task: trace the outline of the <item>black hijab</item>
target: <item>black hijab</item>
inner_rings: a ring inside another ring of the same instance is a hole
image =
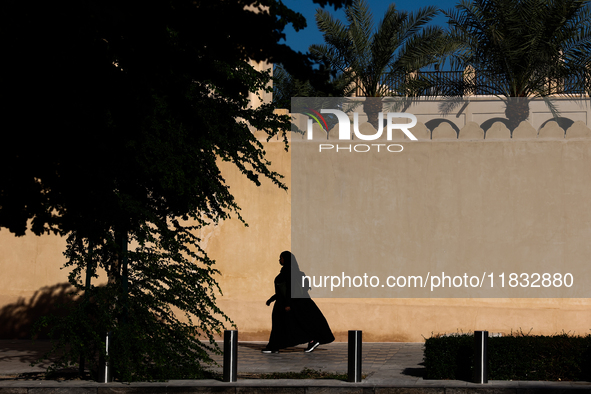
[[[300,279],[306,274],[301,271],[295,255],[288,251],[283,251],[280,255],[284,262],[281,271],[283,273],[289,275],[290,280],[293,281],[295,277],[295,283],[302,283]],[[303,290],[306,291],[311,288],[308,282]]]

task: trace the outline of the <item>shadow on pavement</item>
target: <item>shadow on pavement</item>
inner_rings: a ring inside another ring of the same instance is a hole
[[[266,344],[256,343],[249,343],[239,342],[237,347],[244,347],[255,350],[259,351],[263,350],[266,346]],[[280,353],[301,353],[307,348],[303,344],[302,347],[290,347],[280,350]],[[319,347],[314,350],[314,353],[323,352],[328,350],[326,348]],[[221,344],[222,349],[224,344]]]
[[[425,376],[426,368],[423,367],[419,368],[405,368],[402,372],[403,376],[404,375],[423,378]]]

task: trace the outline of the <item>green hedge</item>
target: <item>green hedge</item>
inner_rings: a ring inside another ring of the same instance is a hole
[[[493,380],[539,380],[562,381],[591,380],[591,336],[572,336],[565,334],[550,336],[529,335],[521,333],[515,335],[500,337],[489,337],[488,342],[488,379]],[[472,380],[474,349],[473,350],[474,339],[473,334],[457,334],[448,336],[433,336],[425,341],[424,363],[426,370],[426,379],[439,379]]]

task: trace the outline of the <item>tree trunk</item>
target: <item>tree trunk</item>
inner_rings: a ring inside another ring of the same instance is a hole
[[[529,116],[529,100],[524,97],[509,97],[506,103],[506,107],[505,114],[508,120],[509,128],[512,133],[515,128],[518,127],[521,122],[526,120]]]
[[[379,126],[378,120],[379,114],[382,110],[382,97],[366,97],[363,106],[364,111],[368,117],[368,122],[377,130]]]

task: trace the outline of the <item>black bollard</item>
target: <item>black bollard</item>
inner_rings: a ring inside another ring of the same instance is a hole
[[[488,336],[488,331],[474,331],[474,356],[475,354],[474,363],[474,382],[481,384],[488,383],[488,367],[487,358]]]
[[[99,371],[99,382],[104,383],[108,383],[113,381],[111,369],[111,364],[108,360],[109,351],[112,344],[112,339],[113,337],[112,332],[107,332],[106,336],[105,345],[105,353],[107,358],[101,358],[99,365],[100,370]]]
[[[362,380],[362,331],[360,330],[348,330],[348,382],[361,382]]]
[[[237,382],[237,348],[238,330],[224,330],[224,345],[223,368],[223,382]]]

